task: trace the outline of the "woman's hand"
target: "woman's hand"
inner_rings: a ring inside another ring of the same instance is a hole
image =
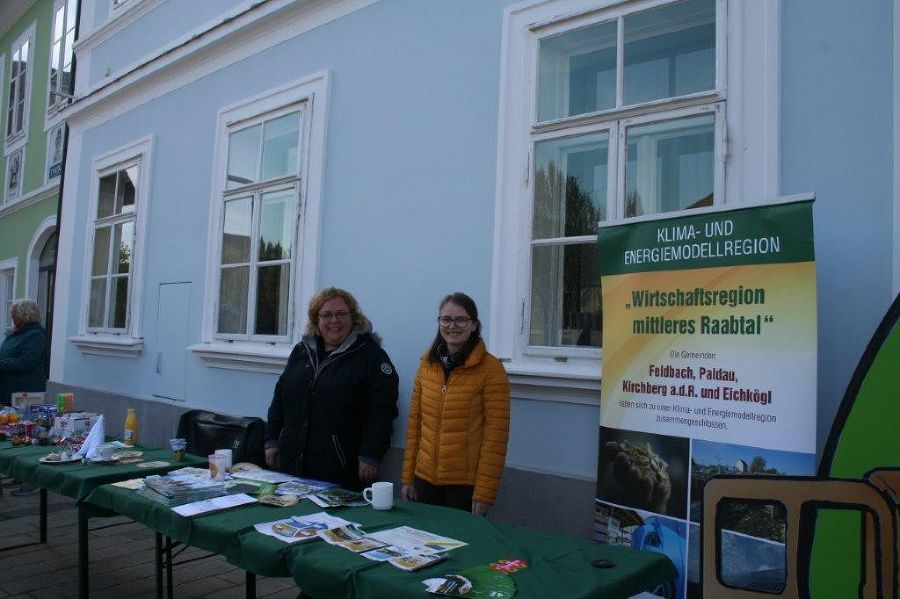
[[[408,485],[404,484],[401,488],[401,498],[405,501],[409,501],[413,502],[417,501],[417,493],[414,485]]]
[[[268,468],[274,468],[275,466],[276,458],[279,450],[277,447],[265,448],[265,463]]]
[[[473,500],[472,505],[472,514],[479,516],[485,516],[490,506],[490,504],[481,501]]]
[[[359,479],[363,484],[368,485],[374,482],[377,476],[377,472],[378,470],[376,466],[360,461],[359,464],[358,475]]]

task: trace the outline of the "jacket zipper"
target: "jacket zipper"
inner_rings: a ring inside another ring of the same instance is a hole
[[[337,457],[340,463],[342,468],[346,469],[346,460],[344,452],[343,452],[339,437],[336,433],[332,433],[332,439],[333,445],[335,449]]]
[[[440,453],[441,434],[439,429],[436,436],[435,453],[433,467],[433,480],[438,484],[437,470]],[[448,385],[450,381],[451,375],[445,374],[445,380],[441,390],[440,422],[443,422],[443,414],[447,392]]]

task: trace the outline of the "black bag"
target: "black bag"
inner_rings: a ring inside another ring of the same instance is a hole
[[[217,449],[233,449],[233,463],[250,462],[264,467],[264,444],[265,422],[259,417],[235,417],[202,410],[190,410],[181,415],[178,427],[177,437],[186,439],[187,443],[186,452],[203,457],[213,453]]]

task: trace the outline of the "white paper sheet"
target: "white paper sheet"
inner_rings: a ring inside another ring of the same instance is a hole
[[[189,503],[178,507],[172,508],[174,512],[184,517],[190,517],[256,502],[256,499],[246,494],[237,494],[233,495],[227,495],[210,499]]]
[[[275,532],[271,527],[277,523],[284,523],[302,529],[314,530],[315,531],[339,527],[351,524],[350,522],[338,517],[332,516],[325,512],[321,512],[304,516],[293,516],[292,518],[270,522],[257,524],[253,526],[257,531],[265,535],[273,537],[287,543],[291,544],[318,538],[315,534],[309,537],[286,537]]]

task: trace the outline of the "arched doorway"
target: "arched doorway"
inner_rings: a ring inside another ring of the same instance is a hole
[[[46,354],[46,369],[49,376],[50,354],[50,346],[49,341],[52,337],[53,315],[53,298],[55,283],[57,247],[58,235],[55,230],[49,237],[41,250],[38,260],[38,277],[36,298],[48,342]]]

